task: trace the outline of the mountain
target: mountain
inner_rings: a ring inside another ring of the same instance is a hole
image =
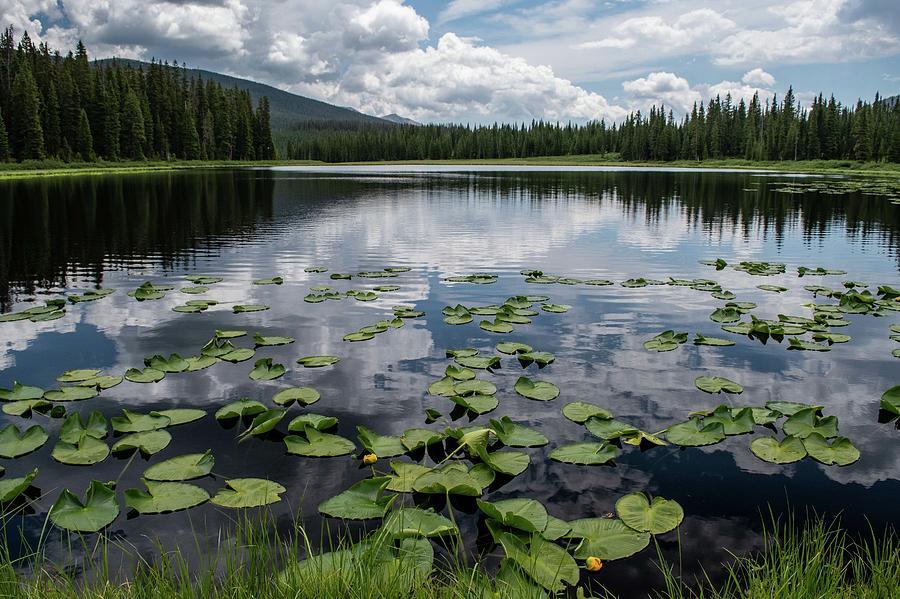
[[[337,106],[281,90],[274,87],[249,80],[200,69],[186,69],[187,77],[215,81],[225,87],[236,87],[249,92],[255,104],[262,95],[268,97],[270,102],[271,122],[273,132],[283,131],[302,123],[313,122],[325,122],[346,123],[354,125],[367,124],[378,124],[383,125],[394,124],[394,121],[365,114],[352,109]],[[149,68],[149,63],[135,60],[114,58],[93,61],[101,65],[112,61],[138,68]]]
[[[422,124],[414,120],[393,113],[380,117],[382,120],[389,121],[393,123],[404,125],[408,125],[421,126]]]

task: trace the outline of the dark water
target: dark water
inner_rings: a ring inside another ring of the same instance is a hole
[[[570,519],[604,514],[622,494],[638,490],[678,500],[687,514],[680,531],[682,559],[688,572],[715,571],[728,556],[760,546],[761,514],[769,508],[838,515],[853,530],[896,524],[900,491],[900,430],[877,422],[879,395],[900,381],[900,361],[892,357],[888,326],[900,319],[849,315],[851,340],[827,353],[795,352],[724,333],[707,315],[723,302],[687,288],[666,286],[641,288],[528,285],[518,271],[524,268],[583,278],[714,278],[744,301],[758,302],[757,316],[807,315],[811,296],[801,286],[822,283],[821,277],[796,278],[797,265],[843,268],[849,275],[824,279],[833,288],[845,279],[900,286],[900,208],[878,196],[773,193],[769,184],[789,177],[742,173],[576,171],[342,169],[338,170],[249,170],[49,179],[0,185],[0,306],[17,310],[65,291],[111,286],[118,292],[102,300],[70,306],[64,319],[43,323],[0,323],[0,388],[20,382],[52,389],[56,375],[70,368],[100,368],[118,375],[156,353],[195,355],[217,328],[295,336],[296,344],[257,352],[289,367],[285,377],[265,384],[247,379],[253,361],[170,376],[154,386],[125,383],[68,409],[85,412],[201,407],[210,413],[204,420],[172,429],[173,443],[148,461],[111,458],[92,467],[63,466],[49,458],[61,420],[33,417],[50,432],[50,441],[34,454],[1,462],[10,478],[38,466],[41,498],[6,531],[12,543],[38,541],[49,507],[64,487],[82,495],[90,479],[119,481],[119,490],[137,487],[144,467],[176,455],[213,449],[216,476],[197,482],[212,493],[231,477],[267,477],[288,487],[283,501],[271,508],[284,523],[299,508],[313,532],[319,529],[316,505],[367,475],[354,458],[311,459],[286,455],[279,439],[235,440],[242,427],[224,428],[211,417],[216,408],[245,396],[268,403],[279,387],[313,385],[323,398],[307,410],[340,418],[338,433],[354,440],[357,423],[386,434],[424,425],[424,408],[450,413],[451,401],[425,393],[447,364],[445,349],[470,346],[489,353],[500,340],[522,341],[557,356],[538,376],[559,384],[563,394],[553,402],[532,402],[511,392],[521,367],[510,357],[490,379],[499,387],[500,408],[476,422],[505,415],[539,429],[552,440],[547,447],[527,450],[533,462],[524,473],[490,492],[489,499],[524,496],[539,499],[554,516]],[[809,459],[785,467],[764,463],[751,455],[746,434],[707,448],[626,449],[613,466],[587,467],[550,462],[546,457],[555,445],[590,439],[585,429],[563,418],[559,410],[569,401],[587,400],[609,408],[617,417],[652,432],[687,418],[688,413],[730,400],[696,391],[692,381],[699,375],[724,375],[746,386],[733,405],[761,405],[770,400],[816,402],[840,419],[840,431],[859,447],[863,458],[847,468],[825,467]],[[183,545],[196,534],[211,538],[235,516],[210,504],[172,515],[128,517],[124,510],[109,531],[143,551],[159,536],[166,546]],[[473,325],[446,326],[439,311],[446,305],[499,303],[515,294],[549,294],[553,302],[573,305],[567,314],[542,314],[510,335],[490,335]],[[608,564],[599,580],[624,596],[633,596],[656,581],[653,547],[631,558]],[[192,272],[225,277],[203,297],[170,292],[164,300],[139,303],[125,294],[146,280],[183,286]],[[641,342],[667,328],[736,338],[736,347],[683,346],[672,353],[650,353]],[[402,289],[367,304],[349,299],[309,305],[301,300],[313,284],[328,284],[339,290],[397,283]],[[428,314],[364,343],[344,343],[341,336],[391,315],[392,305],[412,305]],[[784,261],[789,274],[765,278],[699,265],[699,259]],[[303,269],[315,264],[346,273],[409,265],[413,270],[390,280],[333,281]],[[196,297],[272,306],[266,313],[233,314],[228,303],[199,314],[178,314],[170,308]],[[302,369],[294,360],[309,354],[336,354],[343,360],[331,369]],[[483,271],[501,275],[494,285],[450,284],[443,277]],[[286,278],[282,286],[252,286],[251,281],[276,275]],[[762,282],[791,288],[784,295],[759,291]],[[675,558],[676,535],[661,537],[663,549]],[[477,517],[463,518],[463,528],[474,537]],[[0,414],[3,424],[21,419]]]

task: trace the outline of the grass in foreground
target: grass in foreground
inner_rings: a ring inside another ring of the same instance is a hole
[[[297,527],[289,540],[277,540],[270,522],[244,520],[238,524],[235,536],[214,547],[194,549],[209,558],[203,566],[192,566],[182,551],[158,551],[152,562],[134,555],[138,565],[127,573],[113,571],[108,556],[123,549],[109,539],[78,548],[91,558],[82,558],[90,575],[74,575],[71,569],[56,566],[37,553],[12,563],[5,551],[0,557],[0,596],[34,599],[158,599],[167,598],[204,599],[282,598],[309,599],[333,598],[348,599],[445,599],[456,598],[527,599],[547,596],[516,575],[501,572],[496,578],[488,577],[478,565],[464,565],[455,556],[457,539],[449,539],[444,551],[432,552],[430,541],[407,539],[398,544],[376,534],[366,544],[340,544],[323,556],[301,563],[296,558],[309,552],[310,544],[302,528]],[[838,599],[894,599],[900,586],[900,543],[894,532],[862,543],[853,542],[836,525],[817,520],[799,530],[789,525],[772,525],[765,537],[765,549],[756,556],[738,557],[727,569],[724,582],[715,586],[707,580],[690,585],[675,575],[672,565],[661,564],[666,583],[657,599]],[[609,597],[601,591],[594,590],[594,597]],[[586,597],[582,590],[570,596]],[[595,579],[602,582],[602,572]]]

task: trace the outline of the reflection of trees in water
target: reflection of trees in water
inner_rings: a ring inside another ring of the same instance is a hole
[[[251,235],[259,219],[271,217],[273,182],[244,171],[211,173],[175,173],[121,176],[49,178],[6,183],[2,186],[5,199],[0,202],[0,306],[8,310],[14,292],[34,293],[36,289],[65,285],[74,272],[98,285],[102,284],[104,266],[114,268],[130,264],[139,265],[150,256],[167,270],[190,259],[187,249],[220,247]]]

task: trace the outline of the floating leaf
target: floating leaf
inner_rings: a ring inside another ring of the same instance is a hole
[[[155,514],[182,510],[197,506],[209,500],[210,496],[205,490],[194,485],[180,482],[157,482],[150,480],[142,480],[148,490],[128,489],[123,492],[126,505],[142,514]]]
[[[492,322],[487,320],[483,320],[479,323],[479,327],[483,330],[494,333],[504,334],[513,332],[514,328],[511,324],[494,319],[496,320]]]
[[[109,420],[114,431],[126,433],[143,432],[164,428],[170,425],[171,421],[168,417],[157,414],[142,414],[123,409],[123,415],[113,417]]]
[[[613,416],[611,412],[594,404],[586,402],[573,402],[565,405],[562,411],[563,415],[568,419],[576,423],[581,424],[585,423],[589,418],[608,419],[612,419]]]
[[[216,420],[224,420],[252,416],[264,412],[267,408],[261,403],[254,400],[243,399],[229,404],[219,409],[215,414]]]
[[[404,454],[407,450],[400,437],[392,436],[382,436],[361,425],[357,425],[358,438],[360,442],[367,451],[374,454],[379,457],[392,457]]]
[[[496,345],[496,350],[501,353],[509,355],[534,351],[533,350],[532,346],[523,343],[515,342],[501,342]]]
[[[369,340],[373,339],[375,336],[375,334],[370,332],[355,332],[343,336],[343,341],[353,342],[357,342]]]
[[[500,358],[496,356],[473,356],[469,357],[458,357],[454,360],[460,365],[467,368],[484,369],[490,369],[500,367]]]
[[[104,528],[113,522],[119,514],[119,508],[114,491],[104,483],[95,480],[91,482],[84,502],[70,491],[65,488],[49,511],[49,518],[55,525],[68,530],[79,532],[96,532]]]
[[[45,412],[50,409],[53,404],[46,400],[38,399],[36,400],[26,400],[14,401],[6,403],[2,406],[2,411],[6,414],[16,416],[29,417],[33,411],[38,412]],[[55,406],[64,410],[62,406]]]
[[[650,350],[660,352],[672,351],[682,344],[686,342],[688,337],[688,333],[676,333],[670,329],[657,335],[643,344],[644,348]]]
[[[607,443],[601,443],[585,442],[559,446],[551,452],[549,457],[554,460],[565,463],[587,465],[596,465],[605,464],[613,460],[618,454],[618,449],[614,446]]]
[[[44,445],[48,439],[48,435],[40,425],[34,425],[22,432],[13,424],[9,424],[0,431],[0,457],[7,458],[15,458],[32,452]]]
[[[253,283],[255,285],[280,285],[284,282],[283,278],[279,276],[276,276],[271,278],[254,280]]]
[[[448,376],[446,376],[428,386],[428,393],[432,395],[443,396],[450,396],[455,394],[454,387],[457,381]]]
[[[451,520],[433,511],[412,507],[402,507],[388,513],[380,530],[396,538],[423,537],[433,537],[458,534],[459,530]]]
[[[708,424],[704,424],[700,418],[692,418],[685,422],[671,426],[666,430],[665,435],[667,440],[677,445],[684,446],[703,446],[715,444],[723,440],[726,436],[724,428],[721,422],[712,422]]]
[[[390,477],[376,477],[359,481],[343,492],[319,504],[318,509],[320,513],[337,518],[353,520],[361,520],[383,517],[397,497],[396,494],[382,494],[390,480]]]
[[[273,364],[272,358],[265,358],[256,361],[254,367],[248,376],[253,380],[261,380],[265,381],[272,380],[279,378],[285,374],[286,370],[284,366],[280,364]]]
[[[218,356],[220,360],[226,361],[232,363],[238,363],[246,361],[254,357],[255,353],[255,349],[243,348],[238,348]]]
[[[154,416],[162,416],[168,418],[171,422],[166,426],[175,426],[189,423],[203,418],[206,414],[205,410],[197,409],[179,408],[149,412]]]
[[[310,405],[316,402],[320,399],[320,393],[316,390],[310,387],[291,387],[279,391],[273,398],[273,402],[282,406],[290,406],[295,402],[302,406]]]
[[[723,308],[719,308],[712,312],[709,317],[712,321],[720,323],[734,323],[741,320],[741,313],[733,307],[725,307]]]
[[[261,436],[273,430],[284,417],[286,411],[281,409],[269,409],[256,415],[247,429],[241,436],[243,437],[250,436]]]
[[[31,486],[32,481],[35,479],[39,469],[35,468],[23,477],[5,479],[0,481],[0,504],[9,503],[20,495]]]
[[[445,369],[445,377],[448,377],[456,381],[465,381],[474,379],[476,375],[472,370],[462,367],[458,367],[452,364]]]
[[[152,455],[164,449],[171,441],[171,436],[166,430],[156,430],[152,431],[140,432],[128,435],[116,442],[112,447],[113,452],[122,452],[138,450],[145,455]]]
[[[155,355],[144,360],[146,366],[153,369],[167,373],[178,373],[187,370],[189,364],[179,354],[172,354],[167,358],[161,355]]]
[[[187,454],[168,459],[152,466],[144,471],[143,478],[160,481],[184,481],[198,478],[208,475],[214,466],[216,460],[209,450],[204,453]]]
[[[413,491],[423,493],[451,494],[474,497],[481,497],[484,488],[493,482],[495,474],[489,467],[483,464],[476,465],[469,472],[463,464],[452,463],[442,467],[433,469],[419,476],[413,483]]]
[[[281,336],[263,336],[258,333],[254,334],[254,342],[256,346],[276,346],[287,345],[295,342],[295,339],[291,337]]]
[[[787,436],[780,442],[773,437],[767,437],[757,438],[752,441],[750,445],[751,452],[761,460],[778,464],[786,464],[798,461],[807,455],[807,451],[802,440],[796,437]]]
[[[208,292],[209,288],[205,286],[193,286],[191,287],[184,287],[180,289],[181,293],[188,294],[203,294]]]
[[[123,377],[119,376],[103,375],[82,381],[77,383],[77,386],[86,387],[92,387],[103,390],[109,389],[119,385],[123,382]]]
[[[526,377],[519,377],[514,386],[515,391],[520,395],[527,398],[540,401],[549,401],[556,398],[560,392],[558,387],[551,383],[544,381],[534,381]]]
[[[323,431],[331,428],[338,424],[338,420],[336,417],[326,416],[310,413],[295,417],[288,425],[288,430],[292,432],[303,432],[307,426],[319,431]]]
[[[823,406],[796,402],[776,401],[770,401],[765,404],[767,408],[782,415],[790,416],[802,410],[813,408],[820,412]]]
[[[218,283],[224,280],[223,278],[214,276],[200,275],[194,275],[185,277],[186,280],[197,285],[208,285]]]
[[[706,426],[717,422],[721,424],[726,435],[738,435],[750,433],[756,423],[751,408],[734,409],[725,405],[721,405],[703,419],[703,425]]]
[[[401,441],[404,447],[409,451],[411,451],[429,446],[440,442],[444,439],[444,435],[440,432],[419,428],[405,430],[401,437]]]
[[[465,396],[478,394],[483,395],[494,395],[497,390],[496,386],[488,381],[477,379],[468,380],[453,384],[453,393],[457,395],[461,395]]]
[[[232,307],[234,313],[242,313],[257,312],[269,310],[269,306],[261,304],[248,304],[244,305],[238,304]]]
[[[698,389],[707,393],[716,394],[724,392],[731,394],[739,394],[743,392],[743,387],[739,384],[724,377],[712,376],[702,376],[695,379],[695,384]]]
[[[822,418],[817,415],[818,409],[814,407],[798,410],[786,420],[782,427],[784,434],[803,439],[816,432],[826,438],[830,438],[838,436],[838,419],[834,416],[830,416]]]
[[[829,343],[844,343],[848,342],[852,339],[849,335],[838,333],[831,333],[815,332],[812,337],[814,341],[826,341]]]
[[[80,439],[75,443],[68,443],[62,440],[58,442],[52,451],[51,456],[56,460],[64,464],[73,465],[90,465],[98,463],[104,460],[108,457],[110,450],[106,443],[99,439],[82,432]]]
[[[616,502],[616,512],[624,524],[633,529],[640,532],[648,532],[655,535],[666,533],[678,527],[684,518],[683,508],[676,501],[654,496],[651,503],[645,494],[637,492],[625,495]]]
[[[101,369],[79,369],[75,370],[70,370],[57,377],[56,381],[63,383],[76,383],[86,381],[96,377],[101,373]]]
[[[98,391],[94,388],[88,387],[73,386],[71,387],[62,387],[57,390],[49,390],[44,393],[44,398],[49,401],[58,402],[80,401],[94,398],[98,395]]]
[[[575,557],[579,559],[585,559],[590,556],[594,556],[604,560],[612,560],[625,558],[638,553],[649,545],[650,533],[637,531],[626,525],[622,520],[603,518],[585,518],[569,522],[572,531],[566,537],[582,539],[575,551]]]
[[[350,454],[355,451],[356,447],[352,441],[340,436],[321,432],[310,426],[306,426],[303,430],[305,437],[297,435],[288,435],[284,440],[287,447],[287,452],[291,454],[312,457],[330,457]]]
[[[31,386],[25,386],[15,381],[11,389],[0,389],[0,400],[7,401],[40,400],[44,395],[44,390],[40,388]]]
[[[495,409],[499,404],[498,400],[493,396],[476,393],[464,396],[456,395],[448,397],[450,400],[469,411],[479,414],[487,413]]]
[[[394,474],[390,475],[390,481],[386,488],[391,491],[405,493],[409,493],[413,492],[413,486],[418,477],[432,470],[430,468],[416,464],[404,462],[391,462],[390,465]]]
[[[485,449],[481,449],[478,453],[479,456],[486,465],[496,472],[510,476],[516,476],[522,473],[530,464],[530,457],[527,453],[515,451],[501,451],[489,452]]]
[[[546,312],[553,313],[564,313],[571,309],[571,305],[559,304],[552,304],[548,303],[541,306],[541,309]]]
[[[256,478],[239,478],[225,481],[226,487],[220,490],[212,497],[211,502],[222,507],[241,508],[259,507],[280,501],[280,494],[286,492],[286,488],[277,483],[268,480]]]
[[[806,341],[793,337],[788,339],[789,343],[788,350],[800,350],[824,352],[830,351],[830,347],[826,344],[822,344]]]
[[[884,392],[880,400],[880,409],[892,414],[900,416],[900,385],[897,385]]]
[[[340,361],[339,357],[327,355],[322,355],[320,356],[310,356],[299,358],[297,362],[307,368],[312,368],[323,367],[333,365]]]
[[[549,516],[543,505],[536,500],[524,498],[516,498],[491,502],[477,500],[478,507],[487,517],[497,521],[505,526],[518,529],[527,533],[542,533],[549,523]]]
[[[513,447],[537,447],[545,445],[550,441],[542,434],[528,427],[513,422],[507,415],[498,420],[490,419],[490,427],[494,432],[499,440],[505,445]]]
[[[136,383],[155,383],[165,378],[165,373],[161,371],[151,368],[146,368],[142,370],[132,368],[127,370],[124,376],[126,380]]]
[[[542,368],[552,363],[555,359],[554,353],[546,352],[533,352],[518,353],[517,358],[521,365],[525,367],[532,363],[536,363],[541,368]]]
[[[831,465],[846,466],[855,462],[860,458],[860,453],[850,440],[844,437],[838,437],[829,445],[825,437],[817,433],[812,433],[803,440],[803,444],[810,457],[826,465]]]
[[[694,345],[723,346],[734,346],[736,342],[726,339],[711,337],[707,337],[699,333],[696,333],[696,337],[693,341]]]
[[[758,285],[757,288],[766,291],[780,293],[788,291],[788,288],[780,286],[775,285],[771,285],[765,284],[767,285]]]
[[[571,555],[559,546],[539,536],[532,537],[531,542],[527,545],[518,537],[508,532],[500,532],[495,535],[495,539],[503,546],[506,557],[527,573],[530,578],[549,591],[554,592],[562,590],[566,584],[576,586],[580,575],[578,567]]]

